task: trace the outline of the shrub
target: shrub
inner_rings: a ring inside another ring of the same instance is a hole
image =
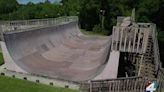
[[[92,30],[92,31],[97,32],[101,32],[102,31],[101,26],[102,25],[98,24],[94,26]]]

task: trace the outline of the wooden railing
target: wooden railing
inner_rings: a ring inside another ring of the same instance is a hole
[[[76,16],[65,16],[63,17],[55,18],[43,19],[39,19],[25,20],[9,21],[0,21],[0,24],[3,32],[14,31],[23,31],[24,29],[28,29],[42,27],[53,25],[59,25],[70,22],[77,21],[78,21],[78,17]]]
[[[132,77],[130,78],[123,78],[113,79],[105,80],[89,81],[91,82],[81,84],[81,90],[83,90],[85,92],[146,92],[146,86],[149,81],[153,82],[157,82],[158,86],[158,87],[156,92],[162,92],[164,91],[163,86],[164,86],[164,82],[163,80],[151,79],[144,78],[140,77]]]

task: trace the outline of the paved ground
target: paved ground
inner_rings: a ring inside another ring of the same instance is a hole
[[[73,22],[68,24],[63,25],[50,27],[46,28],[37,29],[30,31],[14,33],[6,33],[5,36],[5,40],[7,48],[11,57],[16,65],[14,66],[11,64],[8,65],[9,68],[12,67],[19,66],[22,70],[20,71],[24,71],[30,73],[39,74],[56,78],[58,78],[75,81],[82,81],[91,79],[96,76],[98,71],[102,70],[102,67],[107,60],[108,54],[109,49],[111,41],[111,37],[89,36],[85,36],[80,33],[77,22]],[[12,68],[15,69],[19,69],[17,68]]]

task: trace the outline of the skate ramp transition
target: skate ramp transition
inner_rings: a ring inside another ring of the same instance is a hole
[[[108,60],[111,41],[111,37],[109,36],[87,36],[80,33],[80,30],[78,26],[78,20],[73,21],[64,23],[61,25],[52,25],[44,27],[36,28],[24,31],[6,32],[4,34],[4,39],[9,53],[15,64],[28,73],[33,74],[43,75],[46,76],[50,76],[54,78],[58,78],[67,80],[76,81],[82,81],[91,79],[98,75],[103,69]]]

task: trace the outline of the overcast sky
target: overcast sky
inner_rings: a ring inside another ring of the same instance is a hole
[[[29,2],[37,3],[46,1],[44,0],[16,0],[21,4],[27,4]],[[52,2],[57,1],[61,1],[59,0],[48,0]]]

